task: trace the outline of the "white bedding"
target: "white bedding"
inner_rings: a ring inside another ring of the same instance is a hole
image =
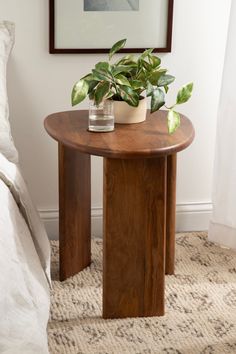
[[[49,276],[50,258],[50,249],[48,239],[42,224],[36,211],[31,201],[26,187],[17,166],[9,161],[0,153],[0,353],[8,354],[41,354],[48,353],[46,329],[49,315],[49,307],[50,303],[49,290],[50,274]]]

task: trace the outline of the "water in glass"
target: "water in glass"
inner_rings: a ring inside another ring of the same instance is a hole
[[[106,132],[113,131],[114,129],[114,117],[113,102],[110,100],[105,100],[105,101],[101,103],[97,106],[93,101],[90,101],[89,112],[89,124],[88,129],[89,131],[98,132]]]

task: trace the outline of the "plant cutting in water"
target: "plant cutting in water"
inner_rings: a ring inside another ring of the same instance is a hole
[[[151,97],[151,114],[164,106],[168,110],[167,121],[169,134],[174,133],[180,124],[180,115],[176,110],[177,106],[188,101],[192,94],[193,87],[193,83],[189,83],[181,87],[177,95],[176,102],[168,108],[165,104],[165,97],[169,89],[169,85],[174,82],[175,77],[167,73],[167,69],[161,67],[161,59],[153,54],[153,49],[147,49],[142,54],[137,57],[133,55],[127,55],[113,63],[111,60],[114,54],[125,46],[126,38],[115,43],[112,47],[109,53],[109,61],[98,62],[89,74],[80,79],[74,86],[72,92],[72,106],[76,105],[83,101],[88,96],[98,106],[103,100],[108,99],[124,101],[131,106],[136,107],[139,105],[139,101],[144,98],[142,95],[145,91],[147,97]]]

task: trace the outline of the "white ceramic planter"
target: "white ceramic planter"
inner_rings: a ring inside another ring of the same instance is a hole
[[[126,102],[122,101],[113,101],[114,103],[114,111],[115,123],[124,124],[140,123],[146,120],[147,105],[147,101],[145,97],[139,101],[139,103],[138,107],[133,107],[127,104]]]

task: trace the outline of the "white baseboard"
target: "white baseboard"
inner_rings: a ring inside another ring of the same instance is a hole
[[[212,211],[212,203],[208,202],[191,202],[193,203],[178,204],[176,208],[177,215],[176,224],[176,228],[178,232],[196,231],[200,231],[207,230],[209,223]],[[58,239],[58,222],[59,216],[58,210],[54,209],[45,209],[43,210],[39,210],[40,215],[45,225],[48,234],[51,239]],[[102,237],[102,207],[93,207],[91,211],[92,227],[92,235],[95,237]]]
[[[208,230],[209,224],[210,219],[212,214],[212,202],[192,202],[191,203],[181,204],[177,204],[176,209],[176,229],[178,232],[199,231],[203,231]]]
[[[40,209],[39,212],[40,216],[44,223],[47,232],[50,239],[58,239],[59,231],[59,213],[58,209]],[[103,217],[102,208],[97,207],[93,207],[91,211],[92,234],[95,237],[102,237],[102,223],[103,225],[102,219]]]

